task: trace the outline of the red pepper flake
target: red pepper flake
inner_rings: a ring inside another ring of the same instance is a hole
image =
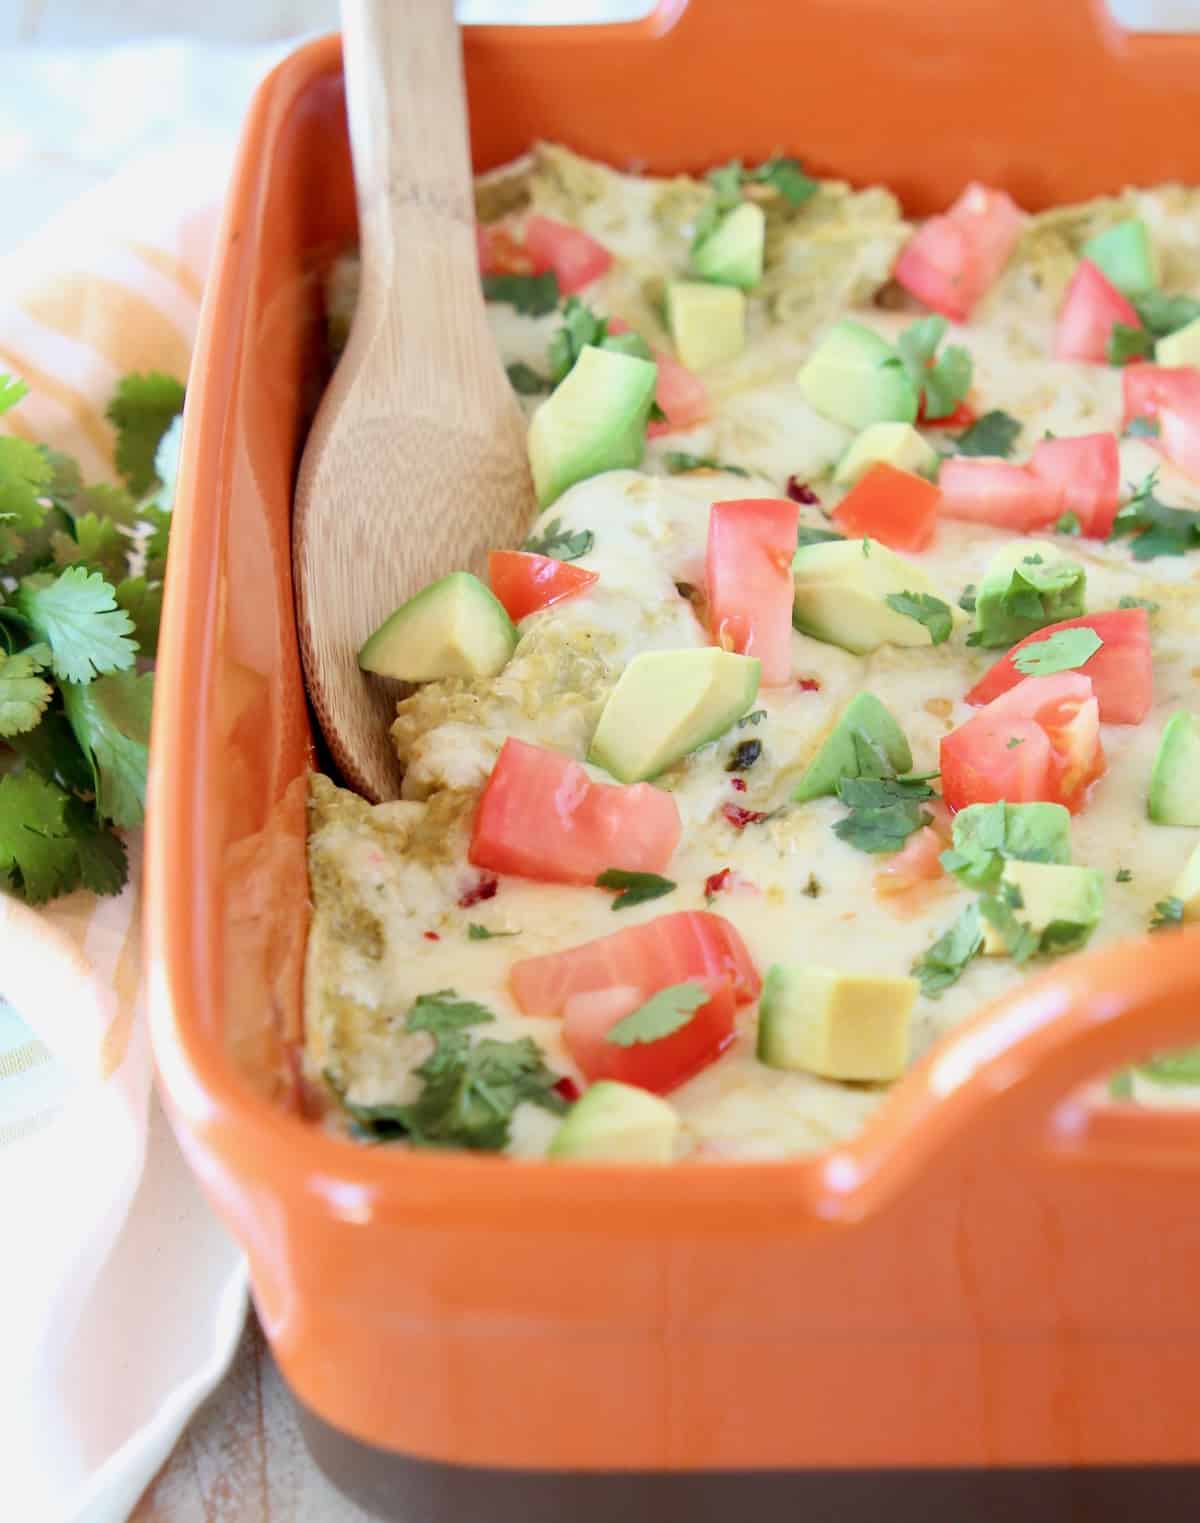
[[[797,686],[801,691],[810,692],[814,692],[821,691],[822,685],[818,678],[802,677],[797,680]]]
[[[435,942],[440,941],[441,937],[436,931],[428,930],[423,933],[424,939]]]
[[[730,879],[732,875],[732,869],[726,867],[717,872],[710,875],[705,881],[704,890],[706,897],[711,897],[724,890],[730,886]]]
[[[560,1077],[553,1088],[558,1095],[569,1103],[573,1103],[581,1097],[581,1089],[570,1076],[565,1075]]]
[[[483,877],[471,888],[465,891],[460,897],[458,904],[460,908],[470,908],[479,903],[489,900],[495,896],[498,890],[498,880],[493,877]]]
[[[737,805],[728,803],[722,806],[722,813],[724,817],[735,829],[742,830],[749,824],[763,822],[768,816],[766,812],[749,810]]]
[[[730,778],[731,786],[735,791],[744,792],[748,789],[745,779],[738,777]]]
[[[808,484],[802,481],[796,475],[790,475],[786,487],[786,493],[789,499],[804,505],[818,505],[821,499]]]

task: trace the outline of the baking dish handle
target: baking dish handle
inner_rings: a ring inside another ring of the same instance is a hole
[[[1200,1168],[1200,1110],[1153,1111],[1129,1105],[1098,1104],[1085,1086],[1152,1055],[1200,1043],[1200,928],[1189,931],[1160,933],[1062,962],[978,1014],[933,1049],[900,1086],[854,1145],[827,1156],[822,1187],[827,1215],[840,1215],[853,1198],[853,1215],[865,1214],[949,1151],[973,1140],[979,1153],[1048,1145],[1061,1154]]]

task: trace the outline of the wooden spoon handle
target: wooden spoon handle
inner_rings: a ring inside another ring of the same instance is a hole
[[[341,0],[347,105],[365,269],[387,283],[403,277],[401,254],[411,242],[437,247],[443,258],[474,260],[474,211],[460,37],[451,0]]]

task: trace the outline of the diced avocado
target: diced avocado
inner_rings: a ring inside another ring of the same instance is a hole
[[[1008,647],[1046,625],[1081,616],[1085,612],[1086,572],[1082,565],[1064,557],[1054,543],[1032,540],[1020,540],[1005,545],[990,561],[978,588],[976,599],[976,629],[970,637],[970,643],[987,648]]]
[[[551,1140],[547,1153],[550,1158],[626,1161],[668,1162],[672,1159],[680,1119],[668,1102],[645,1090],[606,1079],[592,1084],[572,1107]]]
[[[1148,817],[1154,822],[1171,825],[1200,826],[1200,720],[1188,711],[1180,710],[1173,714],[1164,727],[1152,769],[1148,793]]]
[[[1144,295],[1157,286],[1157,262],[1149,230],[1141,218],[1131,218],[1118,223],[1085,242],[1081,250],[1082,256],[1095,264],[1115,287],[1128,297]]]
[[[842,319],[830,329],[798,374],[797,381],[806,399],[818,413],[858,431],[880,421],[913,423],[918,415],[918,392],[901,358],[885,340],[868,327],[850,319]]]
[[[758,283],[763,273],[766,216],[761,207],[751,202],[744,202],[725,215],[710,234],[691,251],[691,267],[695,274],[707,281],[748,289]]]
[[[545,508],[574,483],[609,470],[639,466],[643,457],[646,425],[655,390],[658,367],[650,361],[612,349],[586,345],[567,376],[533,414],[528,433],[529,456],[539,506]]]
[[[702,282],[672,281],[667,286],[667,319],[679,359],[689,369],[699,371],[738,356],[745,346],[745,297],[739,288]]]
[[[942,854],[942,865],[963,882],[975,888],[989,887],[999,880],[1009,859],[1066,865],[1071,861],[1070,812],[1062,805],[1044,802],[1014,804],[1002,802],[970,805],[956,813],[953,823],[953,848]]]
[[[587,758],[626,784],[657,776],[696,748],[718,738],[753,705],[759,688],[760,661],[709,646],[701,649],[642,652],[625,669],[604,706]]]
[[[809,963],[782,963],[769,968],[760,999],[757,1058],[773,1068],[806,1071],[826,1078],[849,1081],[889,1081],[902,1074],[909,1056],[910,1018],[918,987],[915,978],[847,973]]]
[[[803,802],[822,796],[836,794],[839,780],[845,777],[883,777],[905,773],[912,767],[911,750],[902,729],[882,702],[871,693],[863,692],[856,695],[843,711],[805,771],[793,795],[794,801]]]
[[[887,597],[904,593],[938,595],[926,572],[874,539],[853,539],[802,545],[793,558],[794,597],[793,625],[802,632],[856,654],[865,654],[886,643],[916,647],[932,645],[932,636],[926,625],[888,605]],[[964,623],[966,616],[954,605],[947,605],[954,625]]]
[[[934,477],[939,464],[939,455],[911,424],[900,422],[878,422],[870,425],[859,434],[837,465],[833,478],[836,484],[852,486],[875,464],[882,462],[915,474]]]
[[[1155,361],[1166,366],[1200,366],[1200,318],[1196,318],[1185,326],[1158,341],[1155,347]]]
[[[1016,920],[1036,932],[1042,940],[1042,950],[1060,952],[1074,949],[1085,942],[1102,917],[1104,906],[1104,877],[1099,869],[1034,861],[1010,861],[1005,864],[999,889],[1014,888],[1021,902],[1012,906]],[[1006,955],[1009,949],[1004,935],[984,917],[984,955]]]
[[[654,358],[649,345],[641,335],[632,331],[609,334],[603,338],[599,347],[608,351],[634,356],[649,361]]]
[[[1171,896],[1180,900],[1183,906],[1182,918],[1185,923],[1192,923],[1200,920],[1200,844],[1194,848],[1172,891]]]
[[[483,583],[467,572],[454,572],[431,584],[402,605],[372,635],[359,651],[358,662],[362,670],[410,682],[425,682],[451,677],[476,678],[496,675],[508,663],[519,635],[503,606]]]

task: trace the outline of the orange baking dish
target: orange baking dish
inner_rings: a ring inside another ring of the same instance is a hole
[[[248,1252],[257,1308],[322,1463],[382,1514],[441,1523],[715,1517],[862,1517],[1127,1519],[1196,1516],[1200,1449],[1200,1114],[1089,1103],[1085,1082],[1156,1050],[1200,1040],[1200,932],[1171,934],[1061,963],[962,1028],[911,1071],[853,1144],[794,1162],[579,1167],[358,1146],[322,1132],[302,1117],[295,1064],[306,917],[303,791],[314,753],[297,649],[288,533],[294,470],[323,373],[318,270],[355,224],[337,39],[302,47],[259,90],[243,135],[193,370],[159,668],[147,890],[154,1045],[180,1138],[213,1203]],[[665,172],[792,150],[814,171],[893,185],[916,214],[944,206],[970,177],[1003,185],[1030,208],[1172,178],[1200,181],[1200,39],[1126,37],[1088,0],[906,0],[667,0],[648,21],[612,27],[473,30],[465,42],[475,164],[484,170],[549,137],[617,164]],[[396,535],[421,531],[421,502],[397,503]]]

